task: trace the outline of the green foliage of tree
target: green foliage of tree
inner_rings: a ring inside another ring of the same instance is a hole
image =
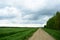
[[[60,29],[60,12],[56,12],[56,15],[55,15],[47,21],[46,28],[56,29]]]
[[[46,28],[46,25],[44,25],[44,28]]]
[[[49,19],[47,23],[47,28],[54,28],[55,24],[55,19],[54,21],[55,17],[53,17]]]
[[[55,27],[56,29],[60,29],[60,12],[58,12],[56,13],[55,22]]]

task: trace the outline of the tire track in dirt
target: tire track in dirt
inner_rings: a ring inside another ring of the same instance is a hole
[[[29,40],[56,40],[54,38],[42,29],[41,28],[39,29],[32,35],[33,36],[28,39]]]

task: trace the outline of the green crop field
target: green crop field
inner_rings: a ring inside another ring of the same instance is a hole
[[[60,30],[57,30],[45,28],[43,29],[52,36],[57,40],[60,40]]]
[[[29,37],[33,35],[33,33],[39,28],[26,28],[28,27],[24,28],[17,28],[19,27],[12,28],[4,27],[0,27],[0,40],[28,40]]]

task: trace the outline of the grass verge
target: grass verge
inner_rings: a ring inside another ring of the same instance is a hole
[[[53,36],[56,40],[60,40],[60,30],[49,29],[47,28],[43,28],[46,32]]]

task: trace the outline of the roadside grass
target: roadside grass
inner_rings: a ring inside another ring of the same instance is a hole
[[[28,40],[29,37],[33,35],[33,33],[39,28],[0,28],[0,40]]]
[[[60,30],[49,29],[47,28],[43,28],[44,30],[52,36],[57,40],[60,40]]]

